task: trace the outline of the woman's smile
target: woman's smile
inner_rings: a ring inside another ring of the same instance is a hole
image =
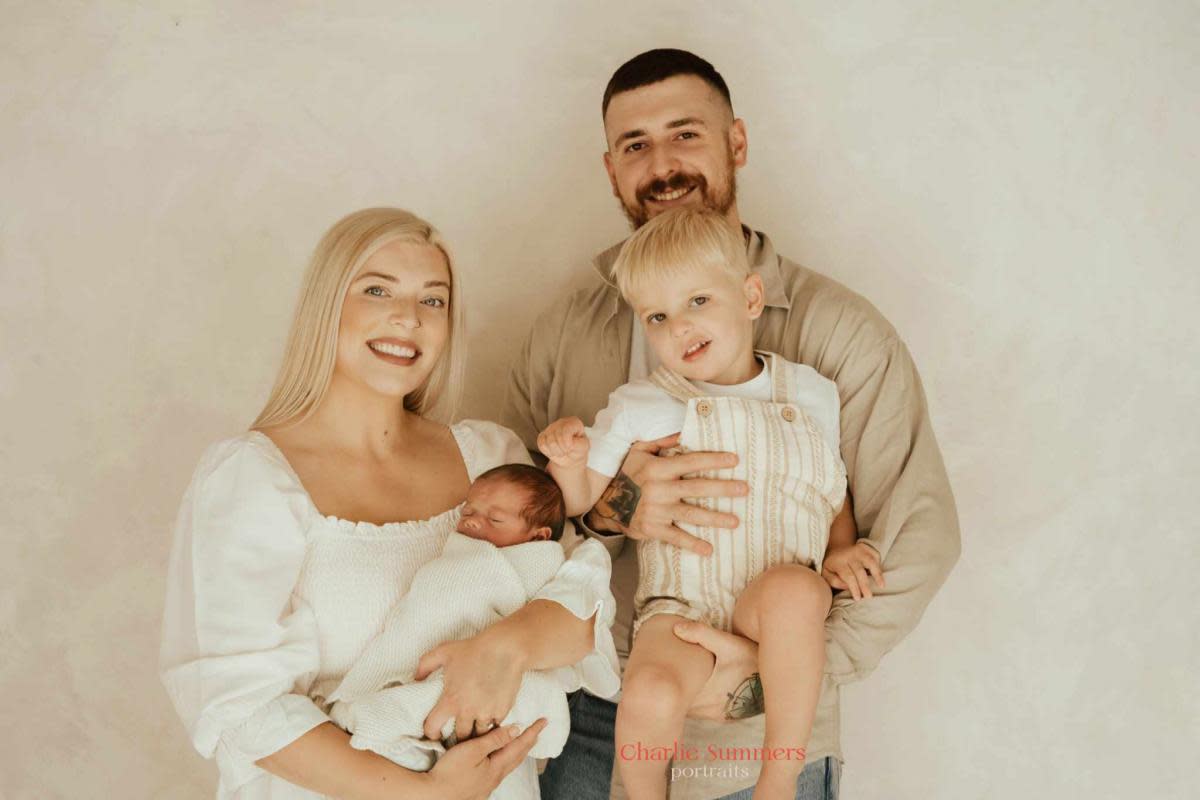
[[[388,337],[369,340],[367,345],[375,356],[388,363],[404,366],[411,366],[421,357],[421,350],[411,341]]]

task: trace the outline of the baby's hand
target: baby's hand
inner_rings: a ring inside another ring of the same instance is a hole
[[[880,589],[885,586],[879,555],[873,547],[860,540],[851,546],[828,552],[824,559],[822,567],[822,577],[835,589],[843,590],[848,589],[855,600],[873,597],[868,582],[868,573]]]
[[[559,467],[574,468],[586,464],[590,444],[585,432],[585,426],[578,417],[568,417],[557,420],[549,425],[539,436],[537,442],[539,450],[553,463]]]

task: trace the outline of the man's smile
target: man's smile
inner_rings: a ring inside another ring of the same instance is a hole
[[[695,187],[683,188],[663,193],[658,193],[650,195],[649,199],[656,203],[668,203],[679,199],[691,193]]]

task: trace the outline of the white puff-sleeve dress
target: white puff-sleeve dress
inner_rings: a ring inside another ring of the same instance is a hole
[[[261,770],[254,762],[277,751],[328,719],[325,701],[367,645],[382,630],[387,614],[406,592],[416,570],[439,554],[460,513],[457,507],[425,520],[376,525],[321,515],[281,452],[267,436],[253,431],[213,445],[204,454],[181,504],[169,566],[159,670],[165,687],[199,754],[216,760],[220,775],[217,797],[244,800],[313,800],[321,796]],[[567,692],[582,688],[601,697],[613,697],[620,685],[611,628],[616,606],[610,588],[611,562],[603,546],[567,531],[562,541],[568,559],[535,598],[557,602],[581,620],[594,616],[594,650],[577,664],[550,672]],[[495,423],[466,420],[451,426],[471,479],[495,465],[530,461],[517,435]],[[529,759],[519,769],[534,771],[534,762]]]

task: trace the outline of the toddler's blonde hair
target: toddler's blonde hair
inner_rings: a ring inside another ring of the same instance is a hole
[[[633,304],[633,299],[648,281],[673,276],[700,269],[717,269],[741,283],[751,272],[743,234],[718,212],[705,208],[683,208],[665,212],[655,217],[635,232],[623,245],[611,271],[612,279],[627,302]]]

